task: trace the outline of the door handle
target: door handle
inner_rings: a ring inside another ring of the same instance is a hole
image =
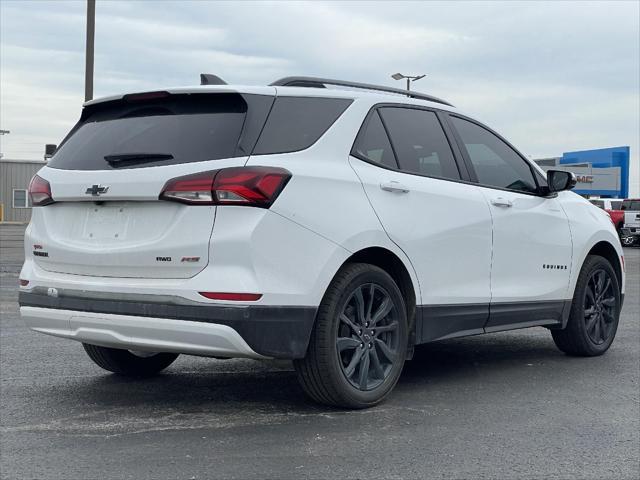
[[[505,207],[507,208],[512,207],[513,203],[509,200],[502,197],[498,197],[491,200],[491,204],[495,206],[501,207]]]
[[[410,191],[407,187],[400,183],[396,181],[389,181],[391,182],[382,183],[380,184],[380,188],[385,191],[399,193],[407,193]]]

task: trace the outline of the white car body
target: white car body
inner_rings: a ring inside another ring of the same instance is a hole
[[[321,97],[353,101],[315,144],[298,152],[258,155],[141,168],[77,170],[43,167],[37,175],[50,183],[53,204],[35,208],[25,236],[26,259],[20,275],[20,312],[27,325],[36,331],[102,346],[140,351],[184,353],[209,356],[299,358],[305,354],[317,308],[337,271],[352,258],[390,258],[404,267],[407,303],[416,310],[411,323],[413,343],[486,332],[540,325],[561,328],[566,319],[581,265],[591,251],[607,256],[619,273],[621,289],[624,293],[624,269],[619,238],[606,213],[570,191],[545,196],[489,187],[467,179],[453,180],[430,177],[380,167],[349,154],[366,117],[378,104],[426,108],[444,115],[461,112],[450,106],[424,100],[367,91],[290,87],[247,87],[223,85],[167,89],[171,95],[233,92],[277,97]],[[246,166],[281,167],[291,172],[291,178],[269,209],[226,205],[193,206],[159,200],[159,195],[169,179],[210,170]],[[230,292],[262,295],[254,301],[207,299],[197,292]],[[99,200],[86,192],[93,186],[109,186]],[[293,332],[279,339],[271,339],[271,326]],[[118,96],[88,102],[89,106],[122,98]],[[461,161],[460,145],[452,145],[456,161]]]

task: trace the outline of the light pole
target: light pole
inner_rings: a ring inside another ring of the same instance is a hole
[[[93,96],[93,85],[94,63],[94,49],[95,27],[95,0],[87,0],[87,13],[86,36],[85,68],[85,101],[91,100]]]
[[[406,80],[406,90],[410,92],[410,82],[412,81],[414,82],[423,78],[427,75],[426,74],[415,76],[404,75],[400,73],[396,73],[390,76],[395,80],[407,79]]]

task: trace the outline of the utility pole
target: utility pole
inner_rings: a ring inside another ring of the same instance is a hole
[[[90,101],[93,97],[94,58],[95,21],[95,0],[87,0],[87,10],[86,33],[85,72],[85,101]]]

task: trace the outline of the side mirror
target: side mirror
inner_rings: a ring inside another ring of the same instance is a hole
[[[558,170],[547,170],[547,181],[548,187],[551,192],[556,192],[573,189],[577,182],[576,175],[571,172],[562,171]]]

